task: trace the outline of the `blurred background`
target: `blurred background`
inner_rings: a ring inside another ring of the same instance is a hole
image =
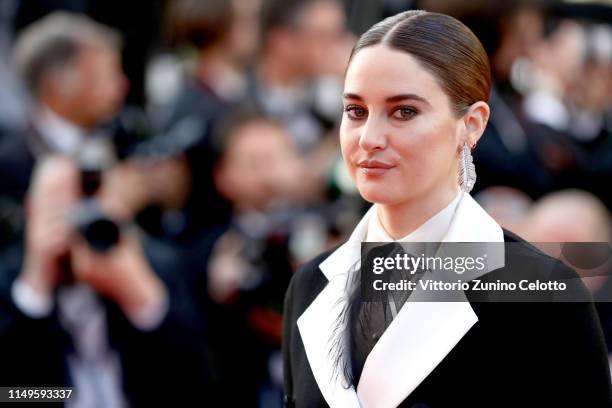
[[[490,56],[494,81],[489,125],[474,154],[478,179],[473,193],[479,202],[504,227],[534,242],[610,242],[612,197],[612,3],[608,1],[376,0],[1,0],[0,5],[0,357],[0,386],[73,385],[78,392],[69,405],[84,407],[145,406],[196,401],[213,406],[282,407],[281,331],[283,294],[293,273],[305,260],[344,241],[367,208],[343,168],[338,143],[343,73],[355,39],[379,19],[414,7],[458,17],[478,35]],[[612,351],[612,309],[604,302],[597,304],[609,347]],[[604,278],[587,282],[595,297],[611,285]]]

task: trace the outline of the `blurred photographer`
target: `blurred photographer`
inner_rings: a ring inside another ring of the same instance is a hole
[[[202,332],[202,323],[183,275],[187,267],[169,247],[138,232],[127,223],[131,216],[120,204],[116,191],[100,187],[114,158],[110,136],[101,133],[99,125],[111,119],[122,105],[127,85],[120,68],[118,37],[113,31],[81,16],[58,13],[48,16],[28,27],[20,36],[14,51],[15,63],[33,95],[31,126],[26,134],[13,136],[0,147],[0,164],[3,184],[0,191],[26,201],[24,243],[16,239],[10,250],[2,251],[0,263],[0,358],[3,362],[0,385],[75,386],[75,395],[67,405],[81,407],[147,406],[188,400],[211,401],[212,395],[200,392],[207,386],[209,377]]]
[[[158,321],[163,315],[167,306],[167,290],[154,274],[143,253],[140,242],[134,231],[126,231],[114,247],[103,252],[94,249],[75,231],[71,215],[79,204],[81,196],[78,168],[68,159],[57,157],[48,157],[41,162],[32,183],[27,204],[26,250],[23,268],[13,289],[14,300],[19,308],[36,318],[48,313],[56,289],[64,278],[63,274],[68,266],[72,273],[67,279],[85,283],[117,304],[136,325],[143,328],[155,326],[155,322],[146,320],[152,316]],[[108,213],[113,213],[112,207],[105,206]]]
[[[28,114],[25,124],[4,135],[0,141],[0,229],[2,233],[0,240],[0,248],[6,247],[22,233],[22,205],[34,165],[38,158],[49,153],[60,153],[75,157],[79,155],[84,142],[94,141],[100,145],[105,145],[109,153],[114,151],[109,137],[99,130],[99,125],[113,117],[122,105],[127,88],[127,82],[122,72],[119,50],[121,43],[119,35],[113,30],[79,15],[63,13],[53,13],[25,28],[18,36],[12,51],[12,65],[16,73],[30,93]]]
[[[0,351],[4,369],[0,377],[1,384],[74,386],[76,393],[71,406],[149,406],[155,401],[176,401],[193,398],[209,402],[213,396],[197,392],[206,388],[209,379],[201,325],[188,285],[183,278],[182,265],[167,247],[138,234],[135,230],[124,227],[115,245],[104,252],[95,249],[75,230],[72,214],[82,198],[78,169],[68,158],[48,157],[38,164],[28,197],[25,248],[12,258],[4,254],[0,274]],[[111,202],[101,197],[100,204],[111,217],[119,218]],[[171,390],[181,386],[185,391],[178,397]],[[158,390],[153,394],[148,391],[152,388]]]
[[[93,139],[99,139],[110,143],[110,138],[99,130],[99,126],[112,118],[122,106],[127,89],[127,81],[121,69],[120,49],[121,42],[118,32],[79,15],[58,12],[49,15],[25,28],[18,36],[13,51],[13,65],[31,94],[31,105],[29,123],[25,131],[5,138],[0,146],[0,174],[12,176],[1,178],[0,190],[18,201],[22,200],[27,189],[35,160],[48,153],[58,153],[74,156],[78,154],[84,142]]]

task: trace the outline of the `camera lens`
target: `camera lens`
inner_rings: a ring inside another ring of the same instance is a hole
[[[79,207],[76,212],[73,222],[75,228],[88,243],[92,249],[101,252],[107,251],[113,247],[119,242],[120,234],[120,227],[103,212],[95,200],[85,200]]]
[[[82,234],[91,247],[100,252],[105,252],[117,244],[119,240],[119,227],[114,222],[109,219],[103,218],[93,220],[83,228]]]

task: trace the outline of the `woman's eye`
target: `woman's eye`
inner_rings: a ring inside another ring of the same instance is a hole
[[[417,112],[414,108],[408,107],[398,107],[392,112],[392,116],[397,119],[404,120],[408,120],[415,116]]]
[[[367,116],[367,112],[365,109],[358,106],[353,105],[349,105],[344,108],[344,110],[347,114],[350,119],[357,120],[365,118]]]

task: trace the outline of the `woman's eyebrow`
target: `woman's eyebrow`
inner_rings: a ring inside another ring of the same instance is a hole
[[[426,99],[418,95],[414,94],[400,94],[398,95],[392,96],[386,99],[387,102],[397,102],[407,100],[414,100],[419,101],[428,105],[431,105]]]
[[[360,96],[356,94],[350,93],[343,93],[343,99],[351,99],[363,101],[363,98]]]
[[[386,98],[386,102],[397,102],[407,100],[414,100],[419,101],[428,105],[431,105],[426,99],[418,95],[414,94],[399,94]],[[350,93],[344,93],[343,96],[344,99],[350,99],[362,101],[365,99],[358,94]]]

